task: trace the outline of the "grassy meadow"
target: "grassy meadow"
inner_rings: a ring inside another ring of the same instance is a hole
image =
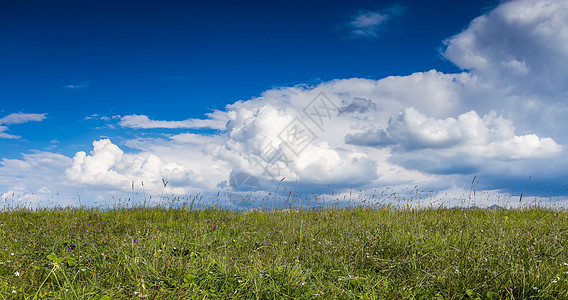
[[[154,208],[97,210],[93,209],[23,209],[0,212],[0,299],[262,299],[568,299],[568,216],[566,212],[539,208],[513,210],[443,209],[342,208],[318,210],[276,210],[230,211],[212,207],[200,210]]]

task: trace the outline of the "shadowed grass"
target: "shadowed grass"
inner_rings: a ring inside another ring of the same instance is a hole
[[[543,209],[501,210],[490,211],[453,209],[395,210],[390,208],[374,209],[360,207],[347,209],[300,211],[291,210],[238,212],[215,209],[192,211],[181,209],[141,209],[100,211],[80,209],[23,210],[0,213],[0,298],[26,298],[100,299],[105,295],[113,299],[141,297],[154,298],[259,298],[338,298],[391,299],[397,298],[436,299],[516,299],[536,297],[543,299],[568,298],[568,219],[566,213]]]

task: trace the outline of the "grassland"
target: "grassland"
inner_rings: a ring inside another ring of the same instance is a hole
[[[520,210],[424,209],[360,208],[302,211],[289,210],[236,212],[212,208],[195,211],[183,209],[117,209],[105,211],[82,209],[13,210],[0,213],[0,299],[128,299],[137,298],[160,299],[201,299],[210,298],[229,299],[319,299],[568,299],[568,216],[565,212],[537,208]]]

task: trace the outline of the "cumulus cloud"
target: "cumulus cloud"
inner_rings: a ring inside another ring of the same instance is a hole
[[[564,128],[568,127],[568,119],[564,117],[568,112],[568,102],[565,101],[568,94],[568,75],[565,71],[568,67],[568,44],[564,41],[568,40],[568,5],[567,1],[549,0],[518,0],[514,1],[504,1],[493,10],[473,20],[464,31],[446,40],[442,55],[455,64],[468,72],[490,91],[499,97],[481,97],[475,101],[485,102],[489,106],[498,106],[508,112],[507,117],[515,122],[520,132],[553,135],[562,143],[568,142],[568,137],[564,133]]]
[[[114,190],[126,190],[132,186],[132,182],[144,182],[145,188],[149,191],[157,192],[162,188],[163,183],[162,179],[174,182],[183,182],[184,186],[199,183],[198,175],[182,166],[174,162],[164,162],[161,158],[156,155],[151,153],[131,154],[126,154],[116,145],[107,139],[103,139],[93,142],[93,149],[89,156],[85,151],[80,151],[74,156],[72,166],[65,171],[66,178],[71,182]],[[170,192],[179,193],[184,193],[184,187],[175,186],[171,187]]]
[[[556,0],[518,0],[504,2],[488,13],[473,20],[467,29],[445,41],[446,47],[442,54],[459,67],[479,75],[485,80],[513,86],[516,91],[558,94],[566,95],[568,75],[565,71],[568,67],[568,14],[568,2]]]
[[[410,151],[430,148],[435,149],[450,149],[455,153],[465,153],[470,156],[495,157],[506,159],[533,158],[554,156],[562,151],[562,147],[549,137],[541,138],[533,134],[518,136],[514,135],[515,129],[511,122],[498,115],[493,111],[482,118],[474,111],[464,113],[455,118],[438,119],[425,116],[412,107],[408,107],[390,118],[387,128],[383,129],[370,129],[362,133],[350,134],[345,136],[346,143],[369,146],[395,146],[402,147],[404,151]]]
[[[213,151],[218,159],[230,162],[236,170],[249,172],[256,176],[276,179],[285,178],[295,178],[312,187],[331,184],[336,186],[359,185],[367,183],[377,177],[376,164],[368,155],[360,151],[348,149],[338,149],[331,145],[333,141],[324,137],[335,135],[332,127],[325,128],[333,131],[325,135],[315,123],[308,123],[311,121],[306,114],[300,114],[302,106],[285,103],[273,99],[265,99],[267,103],[258,106],[248,107],[251,103],[238,103],[233,105],[229,115],[230,120],[227,124],[227,139],[223,145],[212,147]],[[296,94],[299,99],[305,99],[308,93]],[[294,88],[287,91],[295,94]],[[295,105],[299,109],[292,109]],[[303,105],[310,103],[306,101]]]
[[[11,159],[3,158],[0,162],[0,186],[8,187],[2,191],[5,197],[0,194],[0,198],[8,197],[19,204],[39,204],[52,206],[55,205],[65,205],[73,198],[75,201],[80,189],[71,190],[63,188],[64,175],[65,169],[71,165],[71,159],[63,155],[59,154],[42,151],[35,151],[35,152],[23,154],[22,159]],[[69,191],[64,199],[57,197],[65,190]]]
[[[225,115],[218,111],[214,111],[216,112],[205,114],[210,118],[206,119],[189,119],[181,121],[169,121],[151,120],[147,115],[126,115],[121,118],[119,125],[123,127],[138,129],[163,128],[170,129],[195,129],[200,128],[223,129],[226,121]]]
[[[386,24],[392,20],[401,16],[405,13],[407,8],[405,6],[397,5],[393,5],[381,11],[361,11],[357,13],[349,24],[349,26],[352,30],[351,32],[353,36],[367,36],[374,37],[378,36]]]

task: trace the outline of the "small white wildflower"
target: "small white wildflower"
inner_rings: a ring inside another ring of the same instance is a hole
[[[14,256],[14,253],[11,253],[11,256]]]
[[[16,290],[12,290],[12,293],[15,294],[18,292]]]
[[[17,277],[21,276],[19,275],[21,274],[17,271],[13,274]]]

